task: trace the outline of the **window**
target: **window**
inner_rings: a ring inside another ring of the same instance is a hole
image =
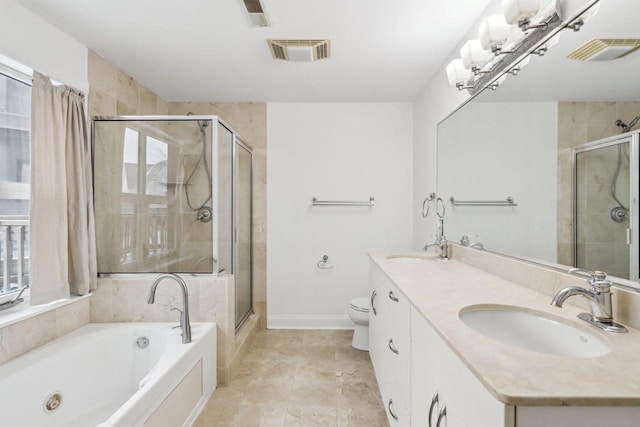
[[[29,283],[29,207],[30,185],[30,131],[31,89],[30,85],[1,72],[0,69],[0,294],[15,291]]]

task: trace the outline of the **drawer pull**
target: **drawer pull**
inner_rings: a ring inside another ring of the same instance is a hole
[[[438,416],[436,427],[440,427],[441,423],[441,422],[445,417],[446,419],[446,406],[443,406],[443,407]]]
[[[438,392],[436,392],[432,398],[431,404],[429,409],[428,422],[428,427],[432,427],[432,421],[433,411],[439,400]]]
[[[395,421],[397,421],[399,420],[398,416],[394,413],[393,408],[393,403],[392,399],[389,399],[388,404],[388,411]]]
[[[377,291],[375,290],[373,290],[373,291],[370,298],[371,305],[374,316],[377,316],[377,311],[375,307],[375,299],[377,295]]]
[[[397,302],[400,300],[394,295],[393,291],[390,291],[388,295],[391,300],[395,302]]]
[[[396,354],[399,354],[399,352],[395,347],[392,339],[389,339],[388,346],[391,351]]]

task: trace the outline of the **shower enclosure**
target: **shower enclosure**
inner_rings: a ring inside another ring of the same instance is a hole
[[[94,195],[98,272],[104,274],[157,273],[167,272],[203,275],[234,274],[236,287],[236,328],[252,313],[252,241],[251,230],[252,208],[252,150],[218,116],[182,116],[133,116],[93,118],[92,139],[94,150]]]
[[[638,229],[639,161],[638,157],[639,133],[635,132],[608,138],[586,144],[574,150],[574,266],[591,270],[601,270],[618,277],[634,280],[639,280],[639,242]]]

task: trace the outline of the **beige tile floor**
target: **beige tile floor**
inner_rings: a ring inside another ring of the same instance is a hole
[[[350,346],[352,331],[282,330],[259,331],[250,351],[244,356],[240,367],[227,386],[218,387],[195,424],[194,427],[290,427],[294,426],[329,427],[384,427],[388,425],[368,352],[357,351]]]

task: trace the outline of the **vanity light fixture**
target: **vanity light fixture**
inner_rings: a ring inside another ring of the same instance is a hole
[[[482,22],[479,28],[479,38],[483,49],[493,52],[496,55],[500,54],[503,46],[506,42],[510,34],[512,28],[506,21],[503,15],[497,15],[487,16]]]
[[[486,73],[490,73],[492,69],[486,69],[485,66],[491,58],[491,54],[482,47],[481,41],[476,39],[477,40],[470,40],[465,43],[460,50],[460,54],[464,67],[471,70],[476,75]]]
[[[445,68],[449,84],[458,88],[458,90],[469,89],[473,87],[466,84],[471,77],[471,71],[464,67],[463,60],[458,58],[450,62]]]

